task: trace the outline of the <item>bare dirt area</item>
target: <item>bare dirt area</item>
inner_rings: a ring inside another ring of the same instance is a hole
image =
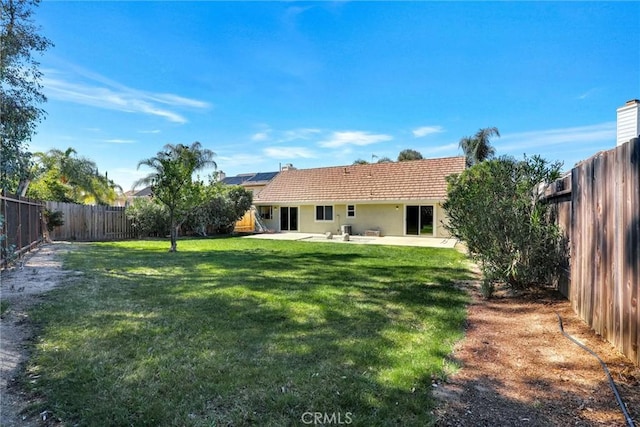
[[[555,291],[546,291],[536,294],[513,296],[502,291],[495,299],[483,300],[474,288],[473,302],[469,309],[466,336],[455,348],[453,360],[463,367],[445,383],[434,384],[434,393],[440,402],[435,412],[438,426],[626,426],[627,422],[617,403],[607,377],[597,359],[562,335],[556,314],[560,314],[566,332],[596,353],[606,364],[632,419],[636,424],[640,423],[640,369],[592,331],[573,311],[569,302]]]
[[[0,318],[0,425],[4,427],[23,426],[39,426],[51,424],[46,412],[35,416],[27,416],[22,412],[35,401],[24,393],[16,383],[16,377],[19,373],[21,366],[28,358],[28,345],[33,336],[33,331],[28,318],[27,310],[39,301],[44,293],[63,283],[63,279],[76,275],[77,273],[62,270],[60,255],[75,248],[71,245],[64,243],[54,243],[43,245],[27,255],[14,266],[2,271],[0,278],[0,295],[3,303],[7,303],[9,308]]]

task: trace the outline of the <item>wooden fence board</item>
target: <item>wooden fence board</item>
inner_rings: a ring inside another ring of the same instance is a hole
[[[235,223],[234,231],[242,233],[251,232],[255,232],[255,212],[251,209],[246,212],[242,218]]]
[[[558,288],[570,299],[574,311],[598,333],[610,342],[636,364],[640,365],[639,338],[640,310],[639,306],[640,288],[640,141],[635,139],[612,150],[600,153],[573,167],[568,192],[566,183],[555,186],[562,191],[553,190],[547,193],[547,200],[556,206],[556,221],[568,235],[570,251],[570,270],[567,288]]]
[[[51,234],[51,238],[55,240],[88,241],[100,241],[121,240],[135,237],[131,223],[126,217],[125,207],[79,205],[71,203],[53,202],[47,202],[47,209],[54,211],[61,211],[63,215],[64,225],[56,228]]]

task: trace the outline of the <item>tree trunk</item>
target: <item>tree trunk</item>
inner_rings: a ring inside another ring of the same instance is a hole
[[[18,186],[17,190],[17,194],[21,197],[26,197],[26,194],[30,184],[31,180],[27,179],[21,179]]]
[[[171,246],[169,250],[169,252],[176,252],[177,250],[177,235],[178,225],[176,224],[175,217],[173,212],[171,212],[170,215],[170,234]]]

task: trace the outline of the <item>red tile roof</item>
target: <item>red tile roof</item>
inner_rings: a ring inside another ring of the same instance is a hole
[[[434,199],[438,200],[446,198],[446,176],[464,171],[465,165],[465,157],[449,157],[443,158],[408,161],[307,169],[284,170],[273,179],[254,200],[257,203],[337,202]]]

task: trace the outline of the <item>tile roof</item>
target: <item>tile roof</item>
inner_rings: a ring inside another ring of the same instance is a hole
[[[337,202],[435,199],[444,199],[446,195],[446,176],[464,171],[465,165],[465,157],[450,157],[433,159],[320,168],[284,170],[270,182],[255,199],[256,203]]]

